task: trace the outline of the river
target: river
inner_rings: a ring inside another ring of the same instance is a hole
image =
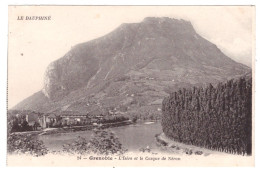
[[[157,150],[158,148],[156,145],[155,139],[155,135],[161,133],[162,131],[161,125],[160,122],[141,122],[143,123],[138,123],[125,126],[116,127],[108,129],[113,131],[119,139],[123,146],[130,151],[137,151],[141,148],[145,148],[148,146],[153,150]],[[58,151],[62,150],[62,145],[71,143],[79,136],[87,138],[87,139],[91,137],[92,131],[77,131],[79,132],[61,133],[49,135],[43,135],[39,136],[39,139],[43,141],[47,148],[52,151]]]

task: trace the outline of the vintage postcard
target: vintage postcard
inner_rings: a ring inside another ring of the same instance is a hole
[[[8,65],[7,166],[108,166],[112,167],[127,166],[254,166],[255,149],[254,138],[254,71],[255,45],[255,6],[250,6],[15,6],[9,6],[8,19]]]

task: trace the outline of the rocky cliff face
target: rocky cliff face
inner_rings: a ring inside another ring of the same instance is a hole
[[[184,86],[199,85],[206,83],[221,81],[250,72],[250,68],[234,61],[221,52],[217,47],[196,33],[191,23],[187,21],[168,18],[146,18],[140,23],[123,24],[111,33],[100,38],[74,46],[70,51],[61,58],[51,63],[46,71],[44,79],[44,87],[41,93],[37,93],[37,99],[44,99],[43,106],[33,103],[25,103],[32,102],[30,98],[15,107],[18,108],[34,108],[34,110],[68,110],[90,111],[96,108],[102,108],[122,106],[128,107],[128,111],[134,109],[152,105],[152,103],[162,99],[169,92]]]

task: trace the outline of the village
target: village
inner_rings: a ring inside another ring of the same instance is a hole
[[[129,122],[131,121],[127,116],[121,113],[115,111],[109,110],[104,116],[104,112],[97,110],[91,113],[83,113],[72,111],[67,111],[47,113],[43,113],[32,111],[27,110],[21,111],[14,110],[8,112],[8,120],[11,124],[13,132],[36,131],[43,130],[47,128],[60,128],[67,127],[72,128],[70,127],[91,126],[100,126],[110,124],[120,123],[128,121]]]

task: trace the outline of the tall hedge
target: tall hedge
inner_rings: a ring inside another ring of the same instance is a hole
[[[252,150],[252,82],[252,78],[241,77],[241,78],[234,80],[230,80],[225,83],[219,83],[215,88],[211,84],[204,88],[194,87],[190,89],[182,89],[176,92],[171,93],[170,96],[164,99],[162,105],[162,128],[167,137],[183,143],[204,147],[215,150],[238,154],[251,154]]]

